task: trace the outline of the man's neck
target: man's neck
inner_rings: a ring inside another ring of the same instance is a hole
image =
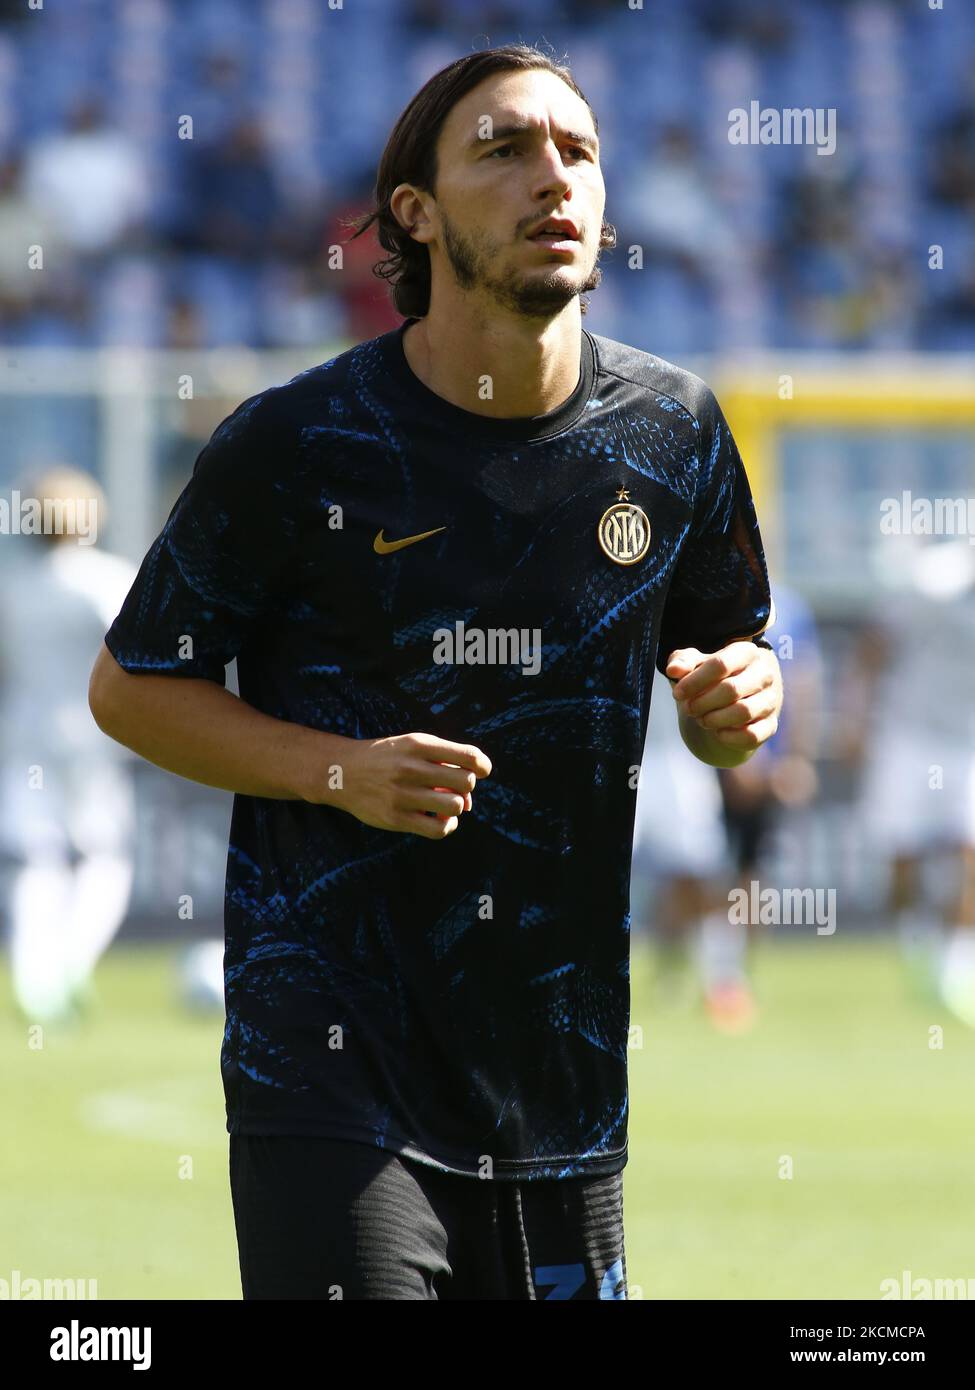
[[[581,314],[577,297],[560,314],[547,323],[507,314],[486,315],[457,312],[437,312],[436,307],[404,333],[403,348],[409,367],[424,385],[451,404],[473,413],[496,418],[526,418],[549,413],[565,402],[574,391],[579,381],[581,346]]]

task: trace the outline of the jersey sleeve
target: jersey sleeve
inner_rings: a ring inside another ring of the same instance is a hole
[[[258,623],[275,609],[285,588],[289,556],[294,553],[295,521],[287,483],[276,463],[286,454],[279,429],[275,428],[265,392],[244,402],[218,426],[196,460],[192,475],[173,507],[163,529],[150,548],[104,641],[125,671],[204,678],[225,684],[225,667],[238,653]]]
[[[749,484],[737,446],[713,391],[706,389],[697,423],[700,477],[691,524],[681,545],[662,614],[655,668],[663,674],[672,651],[690,646],[708,654],[736,639],[759,637],[771,623],[774,613],[763,546]]]

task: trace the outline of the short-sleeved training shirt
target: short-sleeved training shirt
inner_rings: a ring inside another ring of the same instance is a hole
[[[458,1173],[513,1180],[615,1173],[626,1163],[629,1008],[629,887],[634,809],[654,673],[678,646],[710,651],[766,628],[772,609],[762,543],[741,458],[714,394],[701,379],[648,353],[582,330],[579,384],[562,406],[538,418],[492,419],[451,405],[416,378],[402,349],[407,323],[245,401],[213,432],[105,640],[123,669],[224,682],[225,666],[236,657],[240,697],[271,716],[360,740],[422,731],[480,747],[492,761],[456,831],[441,840],[369,827],[336,806],[236,795],[226,878],[226,1025],[221,1054],[229,1133],[326,1135],[366,1143]]]

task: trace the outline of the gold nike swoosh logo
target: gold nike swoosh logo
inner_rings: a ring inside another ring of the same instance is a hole
[[[377,534],[373,543],[374,551],[379,554],[388,554],[410,545],[446,529],[446,527],[441,527],[394,541],[383,540],[383,527]]]

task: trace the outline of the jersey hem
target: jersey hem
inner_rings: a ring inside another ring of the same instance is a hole
[[[386,1133],[383,1143],[378,1143],[374,1132],[356,1127],[283,1120],[246,1121],[238,1117],[227,1117],[227,1132],[233,1136],[293,1136],[329,1138],[365,1144],[449,1174],[484,1180],[482,1167],[474,1163],[463,1164],[461,1160],[442,1158],[421,1148],[411,1141]],[[612,1175],[622,1170],[628,1159],[628,1141],[618,1150],[596,1156],[574,1155],[558,1155],[542,1159],[501,1159],[493,1162],[494,1180],[514,1181]]]

